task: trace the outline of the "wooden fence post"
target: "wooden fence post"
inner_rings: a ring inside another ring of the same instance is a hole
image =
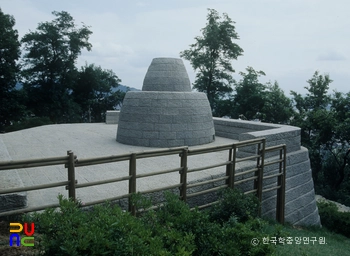
[[[75,181],[75,161],[74,154],[71,150],[67,151],[67,155],[69,156],[68,161],[68,179],[69,183],[68,188],[68,197],[76,201],[76,193],[75,186],[76,182]]]
[[[230,161],[230,163],[226,165],[226,176],[228,176],[228,180],[227,178],[226,183],[227,184],[229,188],[234,188],[234,184],[235,164],[235,155],[233,159],[233,156],[231,155],[236,154],[236,148],[234,144],[233,149],[231,148],[229,151],[229,157],[228,161]]]
[[[131,157],[129,163],[129,176],[131,176],[129,180],[129,196],[128,209],[131,214],[135,216],[136,214],[135,205],[132,204],[132,200],[131,195],[135,193],[136,193],[136,154],[131,154]]]
[[[256,180],[254,185],[254,189],[257,189],[257,195],[259,202],[259,206],[258,213],[260,217],[261,215],[261,205],[262,199],[263,179],[264,162],[265,152],[265,146],[266,140],[264,139],[261,141],[263,142],[258,144],[258,154],[261,156],[257,158],[257,169],[258,169],[255,174],[257,176],[257,180]],[[261,146],[262,143],[262,148]],[[261,157],[261,161],[260,159]]]
[[[233,179],[232,188],[234,188],[235,178],[236,163],[237,153],[237,147],[238,146],[234,145],[233,152],[233,157],[232,162],[233,160],[233,167],[232,165],[233,170],[232,175]]]
[[[281,186],[280,187],[277,192],[276,219],[279,223],[284,224],[285,204],[285,191],[286,161],[286,145],[283,145],[283,149],[280,150],[280,157],[281,161],[283,158],[283,162],[280,162],[279,166],[279,170],[280,176],[278,176],[277,186]],[[283,150],[283,155],[282,153]]]
[[[180,188],[180,197],[185,203],[187,199],[187,164],[188,148],[185,148],[181,154],[180,153],[181,161],[181,165],[182,169],[180,171],[180,183],[182,183],[182,185]]]

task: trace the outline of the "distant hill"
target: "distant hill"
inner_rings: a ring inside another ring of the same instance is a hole
[[[130,87],[123,85],[120,84],[118,87],[112,89],[113,92],[118,91],[124,92],[131,91],[139,91],[141,90],[131,87]]]
[[[140,90],[135,88],[126,86],[127,85],[121,85],[121,84],[116,88],[112,88],[112,92],[119,91],[123,92],[132,91],[140,91]],[[16,90],[18,90],[22,89],[23,86],[22,83],[17,83],[15,87]]]

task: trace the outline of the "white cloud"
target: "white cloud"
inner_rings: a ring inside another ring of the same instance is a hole
[[[14,15],[21,36],[30,30],[35,30],[39,22],[53,20],[51,12],[65,10],[73,16],[77,23],[83,22],[91,27],[93,33],[89,39],[93,46],[91,53],[84,50],[77,63],[84,65],[85,61],[113,70],[127,85],[140,88],[148,66],[154,57],[179,57],[179,52],[186,49],[195,42],[194,37],[201,34],[200,29],[206,25],[207,8],[214,8],[220,13],[226,12],[235,23],[236,30],[241,39],[236,42],[244,49],[244,55],[232,63],[237,73],[244,70],[248,65],[255,69],[264,71],[268,80],[277,80],[286,93],[292,87],[302,91],[306,80],[310,78],[315,70],[332,74],[338,72],[334,82],[340,91],[348,91],[348,68],[350,64],[350,37],[346,37],[350,23],[348,15],[350,9],[347,0],[338,0],[336,4],[327,0],[251,0],[243,1],[221,0],[178,0],[174,1],[146,0],[133,1],[111,0],[98,1],[88,0],[62,0],[58,1],[36,0],[2,0],[1,7],[4,12]],[[192,83],[194,80],[194,73],[188,62],[184,61]]]
[[[335,51],[330,50],[325,53],[318,56],[317,59],[317,60],[322,61],[342,61],[346,60],[346,57],[343,55]]]

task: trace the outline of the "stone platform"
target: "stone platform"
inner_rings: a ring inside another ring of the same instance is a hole
[[[0,135],[0,141],[2,145],[0,155],[8,154],[8,158],[0,160],[20,160],[61,156],[65,156],[68,150],[72,150],[79,159],[103,156],[115,155],[153,150],[157,148],[127,145],[115,141],[115,135],[116,125],[109,125],[102,123],[92,124],[66,124],[48,125]],[[30,186],[67,180],[67,169],[62,165],[51,166],[4,171],[0,171],[0,190],[14,186],[9,180],[16,181],[16,186]],[[76,168],[76,177],[78,184],[128,175],[128,161],[123,162],[97,165]],[[84,202],[99,200],[128,193],[127,182],[122,182],[77,189],[77,197]],[[137,173],[144,173],[180,167],[180,158],[177,154],[163,157],[141,159],[137,161]],[[68,197],[68,191],[62,187],[27,192],[27,202],[29,207],[38,206],[57,203],[58,192]],[[171,173],[167,175],[155,176],[138,180],[137,189],[142,191],[176,184],[180,182],[178,173]],[[189,157],[189,166],[193,168],[211,164],[214,160],[220,162],[227,161],[228,153],[227,151],[198,156]],[[226,172],[224,167],[205,171],[188,176],[189,182]],[[235,142],[235,140],[219,137],[213,142],[204,146],[198,146],[193,148],[227,144]]]
[[[190,148],[217,146],[253,138],[266,137],[266,147],[281,144],[287,144],[286,197],[285,221],[297,225],[320,225],[307,149],[300,146],[300,128],[289,126],[237,120],[214,118],[214,122],[216,133],[216,140],[208,144],[190,147]],[[64,156],[68,150],[72,150],[79,159],[153,150],[153,148],[121,144],[115,141],[115,131],[116,125],[98,124],[61,124],[38,127],[6,134],[0,134],[0,156],[6,160],[19,160],[45,157]],[[48,166],[43,167],[4,171],[0,171],[0,189],[11,187],[13,183],[8,181],[17,181],[19,185],[30,186],[67,180],[67,170],[62,166]],[[76,179],[81,183],[114,178],[128,175],[128,161],[123,162],[97,165],[76,168]],[[104,199],[128,193],[128,185],[126,181],[122,182],[77,189],[77,197],[83,201],[87,202]],[[168,169],[179,168],[180,160],[178,155],[167,156],[137,160],[137,173],[144,173]],[[28,206],[38,206],[56,203],[58,193],[67,196],[67,191],[62,187],[27,192]],[[137,190],[142,191],[173,185],[179,183],[179,173],[171,173],[140,179],[137,183]],[[188,168],[195,168],[227,161],[228,151],[223,151],[208,154],[191,156],[188,160]],[[225,166],[196,173],[189,173],[188,182],[213,179],[225,175]],[[263,194],[262,211],[263,215],[274,218],[276,203],[276,191],[271,191]],[[238,163],[236,172],[238,172],[253,168],[257,162]],[[240,149],[238,153],[243,157],[255,153],[250,147]],[[275,165],[264,168],[264,175],[275,174],[277,170]],[[210,198],[203,196],[197,199],[204,203],[211,199]],[[277,182],[266,182],[263,187],[275,186]],[[276,155],[268,155],[264,162],[273,160]],[[252,181],[248,184],[244,184],[243,189],[251,189]],[[211,183],[211,187],[221,185],[217,183]]]

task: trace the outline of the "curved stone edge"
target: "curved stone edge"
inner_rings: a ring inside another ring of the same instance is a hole
[[[313,225],[320,226],[321,224],[315,197],[314,187],[308,154],[308,150],[300,145],[300,128],[291,126],[238,120],[230,120],[217,118],[213,118],[217,136],[239,139],[240,141],[257,138],[266,137],[266,147],[282,144],[286,144],[287,148],[287,155],[285,211],[285,221],[295,225],[302,225],[306,226]],[[263,194],[262,209],[262,215],[268,217],[275,218],[276,210],[276,190]],[[238,158],[256,154],[256,147],[244,147],[239,150]],[[277,173],[277,167],[268,166],[263,169],[266,175]],[[278,153],[266,155],[265,161],[271,161],[276,158]],[[245,191],[252,189],[252,183],[247,183],[240,186]],[[264,181],[264,186],[276,186],[278,181]]]
[[[258,138],[265,137],[266,139],[266,147],[268,147],[282,144],[286,144],[287,148],[287,152],[292,152],[300,149],[301,145],[301,140],[300,136],[301,132],[300,128],[291,126],[248,121],[240,120],[229,119],[213,118],[215,126],[216,134],[218,136],[234,139],[241,141]],[[239,150],[238,155],[240,157],[244,157],[249,156],[256,153],[256,147],[251,146],[249,147],[244,147]],[[270,153],[265,156],[270,157],[276,155],[276,153]]]
[[[17,209],[26,208],[27,206],[27,192],[19,192],[15,193],[0,195],[0,212],[8,211]],[[15,188],[24,187],[23,183],[21,179],[18,174],[18,170],[5,170],[0,172],[0,184],[6,184],[6,188]],[[4,161],[8,161],[12,160],[3,141],[0,136],[0,158]]]
[[[182,92],[128,92],[125,97],[123,106],[120,115],[116,140],[121,143],[138,146],[157,147],[165,147],[188,146],[207,144],[215,140],[215,131],[208,100],[204,93]]]
[[[228,119],[213,117],[214,122],[215,124],[217,136],[219,136],[236,140],[239,140],[240,135],[244,133],[263,131],[269,130],[282,127],[280,125],[267,123],[247,121],[234,119]]]
[[[301,150],[292,153],[287,156],[286,185],[285,204],[285,221],[295,225],[304,225],[302,226],[316,225],[320,226],[320,220],[316,203],[314,190],[314,186],[307,149],[302,147]],[[276,212],[276,192],[271,191],[263,195],[262,208],[263,215],[274,219]],[[278,172],[278,169],[272,170],[267,170],[263,171],[268,175]],[[276,186],[278,182],[274,181],[263,185],[270,186]]]

